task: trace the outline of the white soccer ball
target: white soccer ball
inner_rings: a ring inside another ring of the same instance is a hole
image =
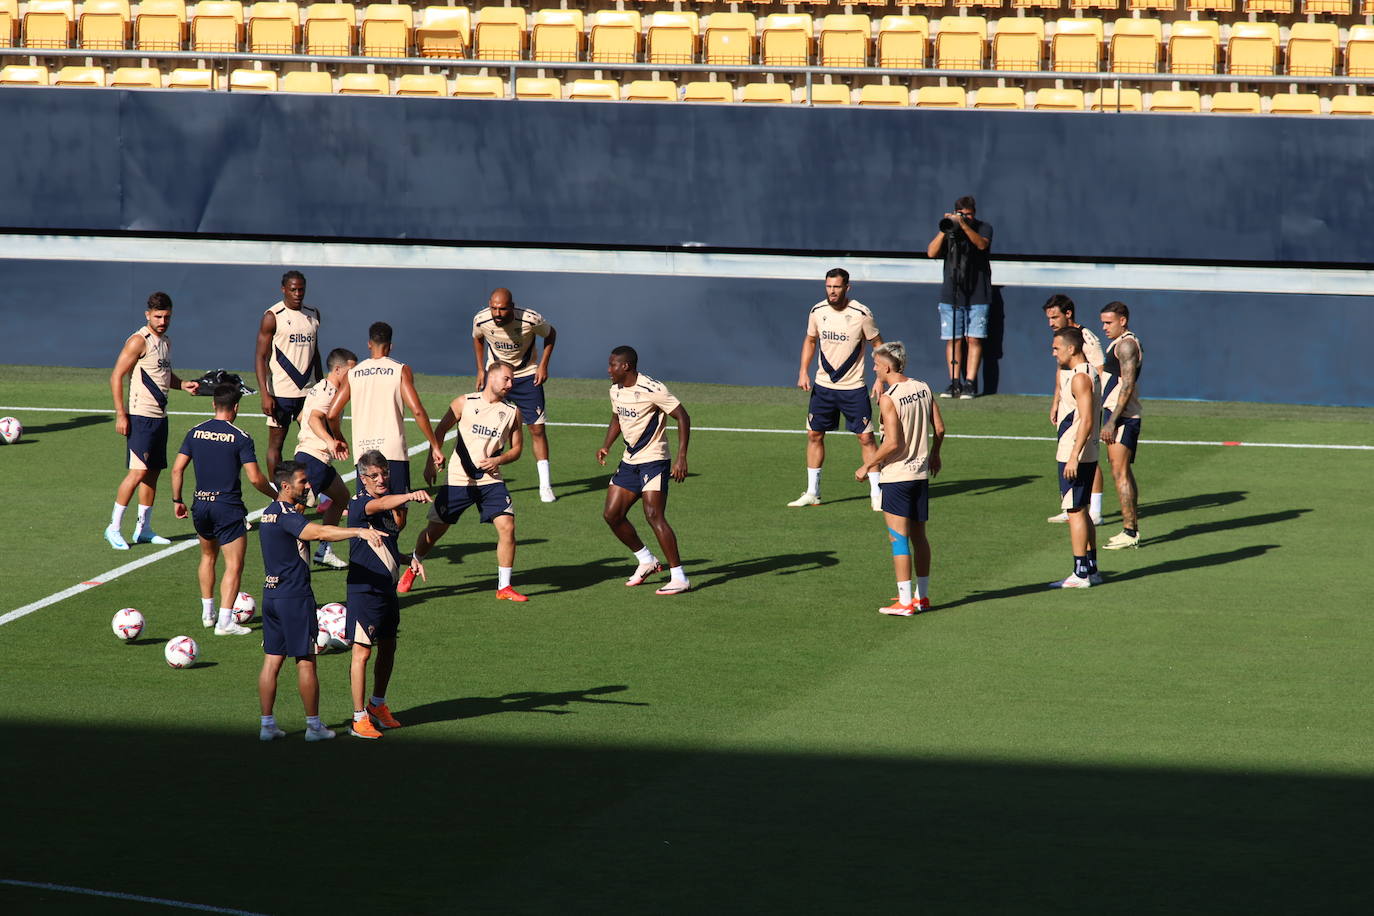
[[[21,438],[23,431],[23,425],[17,418],[11,417],[0,418],[0,440],[5,444],[12,444],[16,442]]]
[[[250,593],[240,592],[233,607],[233,615],[235,622],[241,625],[246,624],[253,619],[256,608],[256,601]]]
[[[164,654],[168,665],[173,668],[187,668],[194,664],[198,657],[198,645],[191,637],[182,635],[173,638],[165,645]]]
[[[347,610],[345,605],[340,603],[329,603],[317,610],[317,621],[319,630],[316,641],[317,647],[322,650],[342,650],[348,647],[346,639],[346,620]]]
[[[121,639],[128,641],[137,638],[145,627],[145,619],[139,611],[133,608],[125,608],[118,611],[114,616],[112,622],[112,628],[115,635]]]

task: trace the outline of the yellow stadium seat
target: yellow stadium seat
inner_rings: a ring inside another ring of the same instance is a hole
[[[895,5],[901,8],[909,8],[915,6],[941,9],[946,5],[945,0],[895,0]],[[875,5],[887,5],[883,3],[875,3]],[[876,0],[868,0],[872,3]]]
[[[1334,23],[1294,22],[1290,28],[1290,37],[1286,47],[1287,63],[1287,73],[1296,76],[1333,76],[1339,56],[1339,27]]]
[[[1186,9],[1190,12],[1213,11],[1230,13],[1234,12],[1236,0],[1186,0]]]
[[[1036,17],[1003,17],[997,21],[992,47],[993,69],[1015,71],[1041,70],[1045,35],[1044,19]]]
[[[455,77],[453,97],[471,99],[503,99],[505,95],[505,86],[503,80],[499,77],[468,76],[464,75]]]
[[[1061,0],[1011,0],[1010,6],[1014,9],[1059,9],[1062,5]]]
[[[520,77],[515,80],[515,94],[517,99],[544,99],[557,100],[562,99],[562,85],[559,79],[552,78]]]
[[[1170,12],[1174,11],[1177,7],[1178,0],[1128,0],[1128,9],[1135,11],[1165,11]]]
[[[1349,27],[1346,51],[1346,75],[1353,77],[1374,77],[1374,25],[1353,25]]]
[[[1243,92],[1219,91],[1212,94],[1210,109],[1211,113],[1232,114],[1261,114],[1261,98],[1258,92]]]
[[[788,84],[759,82],[742,85],[740,101],[746,103],[756,103],[787,104],[793,101],[792,91]]]
[[[630,101],[675,102],[679,100],[677,85],[673,81],[651,80],[635,80],[626,83],[622,96],[623,100]]]
[[[164,86],[170,89],[186,89],[209,90],[214,88],[214,71],[207,68],[176,68],[169,73]]]
[[[1277,66],[1280,36],[1277,22],[1237,22],[1232,24],[1230,37],[1227,44],[1228,73],[1236,75],[1274,75]]]
[[[354,6],[344,3],[314,3],[306,7],[303,26],[305,53],[315,55],[345,56],[352,53],[357,13]]]
[[[1211,20],[1180,20],[1172,23],[1172,33],[1168,44],[1169,72],[1181,74],[1216,74],[1220,31],[1218,22]]]
[[[1363,115],[1374,116],[1374,96],[1339,95],[1331,98],[1330,103],[1330,114],[1335,115]]]
[[[18,0],[0,0],[0,46],[12,46],[16,44],[19,27]]]
[[[1051,69],[1057,72],[1098,72],[1101,68],[1101,53],[1103,41],[1103,20],[1096,18],[1062,18],[1055,22],[1055,33],[1051,41]]]
[[[1025,108],[1025,95],[1024,90],[1018,87],[986,87],[978,89],[975,93],[972,107],[980,109],[1010,109],[1021,110]]]
[[[191,50],[206,52],[230,52],[238,50],[243,38],[243,9],[240,0],[204,0],[196,4],[191,22]]]
[[[926,16],[883,16],[879,23],[877,42],[878,66],[885,68],[919,69],[924,67],[927,59],[927,47],[929,36],[929,24]]]
[[[568,98],[573,100],[586,101],[620,101],[620,85],[616,80],[598,79],[574,79],[568,86]]]
[[[870,84],[860,87],[858,105],[866,107],[908,107],[912,101],[909,89],[903,85],[891,85]]]
[[[447,78],[442,74],[428,74],[406,73],[398,78],[395,96],[406,96],[447,97],[449,93]]]
[[[1115,10],[1120,8],[1120,0],[1070,0],[1070,8],[1076,10],[1084,10],[1088,9],[1097,10]]]
[[[49,86],[49,72],[46,66],[8,65],[0,69],[0,86]]]
[[[269,70],[259,70],[244,68],[239,68],[231,71],[229,78],[229,90],[234,91],[277,91],[279,82],[276,72]]]
[[[1275,13],[1289,15],[1293,12],[1293,0],[1245,0],[1244,11],[1248,13]]]
[[[246,29],[248,52],[258,54],[293,53],[300,38],[300,9],[296,2],[256,2],[248,9]]]
[[[916,91],[915,107],[926,108],[966,108],[966,91],[961,87],[922,86]]]
[[[854,15],[832,14],[822,18],[818,31],[820,65],[826,67],[867,67],[869,52],[869,40],[871,32],[871,21],[867,15]]]
[[[756,19],[752,13],[713,13],[707,17],[704,28],[705,62],[712,65],[748,65],[752,62],[756,41]]]
[[[1305,15],[1316,15],[1323,14],[1339,16],[1347,16],[1352,14],[1352,0],[1304,0],[1301,12]]]
[[[71,47],[74,34],[75,11],[72,0],[29,0],[23,19],[24,46],[32,48],[58,49]]]
[[[998,8],[1002,7],[1002,0],[953,0],[953,5],[957,8],[964,8],[979,7],[987,9]]]
[[[120,67],[113,72],[108,85],[112,88],[153,88],[160,89],[162,85],[161,74],[157,68],[149,67]]]
[[[647,30],[648,62],[660,64],[691,63],[695,61],[700,42],[698,13],[684,12],[655,12],[650,15]]]
[[[773,14],[765,17],[759,24],[759,37],[762,50],[762,58],[764,66],[806,66],[811,60],[813,33],[813,20],[809,14]]]
[[[848,85],[836,83],[824,84],[813,83],[811,90],[811,96],[810,100],[813,105],[847,105],[851,104],[851,93]]]
[[[1078,89],[1058,89],[1046,88],[1037,91],[1034,106],[1034,110],[1069,111],[1083,111],[1085,107],[1084,92]]]
[[[137,50],[151,51],[181,50],[187,37],[187,20],[184,0],[142,0],[134,20],[135,46]]]
[[[1159,72],[1159,56],[1162,40],[1162,23],[1155,19],[1139,19],[1123,18],[1116,21],[1113,26],[1113,32],[1108,48],[1108,69],[1113,72],[1138,73],[1150,73]]]
[[[683,89],[683,102],[692,102],[728,103],[734,101],[734,93],[730,84],[722,82],[698,81],[686,83]],[[723,14],[713,14],[713,18]]]
[[[477,13],[474,28],[475,57],[485,60],[518,60],[522,58],[528,39],[526,9],[519,7],[482,7]]]
[[[413,15],[410,7],[397,4],[369,4],[364,9],[360,23],[359,38],[361,56],[393,58],[409,57],[410,40],[413,23]]]
[[[384,74],[355,72],[340,75],[337,94],[379,95],[391,95],[390,79]]]
[[[66,66],[61,68],[52,80],[52,85],[57,86],[88,88],[101,88],[106,85],[105,72],[103,68],[96,66]]]
[[[469,10],[463,7],[431,6],[420,10],[420,19],[414,30],[414,43],[420,56],[434,58],[460,58],[464,56],[471,40],[471,23]]]
[[[633,63],[639,59],[642,22],[640,12],[623,10],[593,12],[590,21],[590,60],[600,63]]]
[[[585,41],[583,12],[576,9],[548,9],[535,12],[531,29],[532,60],[541,61],[575,61],[580,58]]]
[[[939,22],[940,27],[935,38],[935,66],[939,69],[973,70],[982,68],[985,42],[987,38],[986,20],[982,17],[944,16]]]
[[[1142,91],[1138,88],[1103,88],[1094,95],[1089,109],[1095,111],[1124,112],[1143,112],[1143,98]]]
[[[1159,90],[1152,93],[1148,111],[1153,112],[1176,113],[1197,113],[1201,111],[1200,93],[1193,90]]]
[[[1269,114],[1298,114],[1315,115],[1321,113],[1320,102],[1320,97],[1312,93],[1279,93],[1271,96]]]
[[[293,71],[285,74],[280,81],[280,91],[324,94],[333,93],[333,79],[330,73],[323,71],[316,72],[306,71]]]
[[[79,44],[82,49],[109,50],[119,50],[127,47],[131,34],[131,18],[128,0],[86,0],[78,20]]]

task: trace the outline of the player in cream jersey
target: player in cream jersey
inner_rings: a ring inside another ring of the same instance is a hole
[[[319,507],[322,513],[322,524],[337,525],[348,502],[347,488],[331,463],[336,457],[343,458],[348,455],[335,455],[335,444],[341,437],[337,429],[331,428],[328,416],[329,408],[345,376],[357,363],[357,356],[347,349],[337,348],[329,353],[326,362],[328,374],[305,393],[301,410],[299,433],[293,460],[306,469],[312,492],[320,497]],[[314,563],[339,569],[346,568],[348,563],[333,552],[332,544],[326,541],[319,544],[314,557]]]
[[[1098,438],[1102,405],[1102,386],[1099,371],[1089,364],[1083,352],[1083,335],[1078,328],[1066,327],[1054,331],[1052,352],[1060,368],[1064,370],[1058,394],[1058,438],[1056,456],[1062,508],[1067,514],[1073,558],[1073,573],[1062,580],[1050,583],[1052,588],[1086,588],[1101,581],[1096,562],[1095,525],[1088,512],[1089,492],[1098,459]]]
[[[510,494],[502,478],[501,467],[519,459],[523,450],[523,436],[519,408],[504,399],[512,387],[513,375],[509,364],[494,362],[486,368],[484,390],[454,398],[436,430],[441,441],[450,428],[456,427],[454,450],[448,465],[447,484],[441,487],[431,506],[428,525],[418,538],[412,558],[419,564],[449,527],[471,506],[477,506],[480,522],[493,524],[497,531],[498,585],[496,599],[524,602],[529,599],[512,587],[513,562],[516,548],[514,511]],[[396,590],[405,593],[412,587],[416,572],[407,570],[401,577]],[[436,479],[437,468],[428,461],[423,475],[429,484]]]
[[[519,406],[523,423],[529,427],[539,481],[541,502],[554,502],[556,498],[551,485],[548,442],[546,432],[546,409],[545,388],[552,354],[557,338],[556,329],[539,313],[529,309],[517,308],[511,290],[499,288],[492,292],[487,307],[474,316],[472,332],[478,392],[485,387],[486,363],[499,361],[512,367],[515,381],[506,399]],[[541,352],[535,360],[535,344],[540,337],[544,340]]]
[[[280,459],[290,423],[300,417],[307,390],[323,376],[318,346],[320,311],[304,303],[306,281],[302,272],[291,270],[282,276],[282,300],[267,309],[261,320],[256,342],[255,368],[261,392],[263,414],[267,418],[268,440],[266,459],[269,477]]]
[[[928,383],[904,376],[907,353],[904,344],[894,341],[877,347],[873,355],[875,374],[886,389],[878,396],[883,441],[870,460],[859,467],[855,476],[859,481],[876,470],[879,474],[883,508],[897,579],[898,597],[893,604],[878,610],[885,615],[908,617],[930,609],[929,590],[931,551],[925,529],[928,518],[929,480],[941,470],[940,449],[945,433],[942,417]],[[913,595],[912,582],[913,554],[917,585]]]
[[[1105,356],[1105,366],[1109,375],[1104,382],[1104,417],[1100,438],[1107,446],[1107,452],[1122,512],[1123,531],[1105,542],[1104,549],[1114,550],[1139,547],[1138,505],[1139,495],[1132,467],[1136,456],[1141,428],[1141,406],[1138,395],[1138,380],[1144,362],[1139,340],[1129,328],[1130,310],[1123,302],[1115,301],[1103,307],[1100,316],[1105,334],[1110,341]]]
[[[149,523],[161,470],[167,466],[168,425],[166,407],[168,390],[175,387],[194,395],[199,389],[198,382],[181,380],[172,370],[169,339],[166,333],[171,321],[173,302],[165,292],[156,292],[149,296],[145,313],[146,324],[126,338],[110,377],[110,387],[114,402],[117,433],[127,439],[127,473],[118,488],[109,526],[104,531],[105,540],[116,550],[130,549],[121,532],[123,516],[136,491],[140,499],[133,543],[171,544],[169,540],[155,533]],[[130,379],[127,408],[124,392],[126,378]]]
[[[1091,330],[1078,324],[1075,317],[1075,304],[1071,298],[1063,294],[1054,294],[1046,301],[1043,307],[1050,330],[1054,332],[1062,328],[1071,327],[1080,331],[1083,338],[1083,353],[1089,365],[1102,374],[1104,365],[1104,353],[1099,339]],[[1102,510],[1103,477],[1100,468],[1095,474],[1090,497],[1090,514],[1094,524],[1101,524]],[[1058,425],[1060,407],[1059,392],[1066,374],[1065,370],[1057,367],[1055,383],[1052,388],[1050,419],[1052,425]],[[1046,520],[1053,523],[1062,523],[1068,520],[1067,514],[1062,512]]]
[[[876,446],[871,419],[872,408],[864,376],[863,348],[866,342],[875,347],[883,344],[872,313],[864,304],[848,298],[849,274],[844,269],[836,268],[827,272],[825,280],[826,300],[815,305],[810,311],[802,351],[797,386],[811,392],[808,409],[807,488],[799,498],[789,503],[790,508],[820,505],[820,480],[825,454],[825,432],[839,429],[839,414],[844,413],[847,429],[858,437],[864,462],[870,463]],[[880,507],[878,476],[875,471],[869,478],[871,506],[876,512]],[[810,372],[812,357],[817,357],[813,388]]]
[[[624,438],[624,455],[608,486],[603,518],[620,541],[633,552],[639,564],[626,586],[639,586],[663,567],[645,545],[626,516],[635,501],[642,500],[644,513],[670,566],[670,581],[655,593],[664,596],[681,594],[691,588],[679,556],[677,537],[665,517],[669,478],[679,482],[686,480],[690,417],[678,399],[661,383],[637,371],[637,351],[624,345],[613,350],[608,361],[608,375],[614,383],[610,390],[613,413],[602,446],[595,455],[602,467],[617,437]],[[677,420],[679,445],[676,459],[669,465],[666,435],[667,418]]]

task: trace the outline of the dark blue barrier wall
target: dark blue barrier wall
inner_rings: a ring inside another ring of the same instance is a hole
[[[940,215],[960,193],[977,194],[1003,255],[1061,258],[1363,263],[1374,235],[1374,168],[1370,168],[1370,127],[1359,118],[1207,117],[957,111],[510,102],[1,88],[0,227],[161,233],[455,240],[613,247],[704,245],[724,248],[886,252],[924,249]]]

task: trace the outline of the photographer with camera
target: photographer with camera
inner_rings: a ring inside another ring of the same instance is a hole
[[[982,344],[987,335],[988,314],[992,290],[989,255],[993,229],[989,223],[976,219],[976,204],[973,196],[963,196],[956,201],[953,212],[944,214],[937,233],[927,247],[928,258],[944,257],[943,281],[939,305],[941,337],[946,343],[946,359],[951,383],[940,397],[970,399],[977,395],[977,376],[982,357]]]

